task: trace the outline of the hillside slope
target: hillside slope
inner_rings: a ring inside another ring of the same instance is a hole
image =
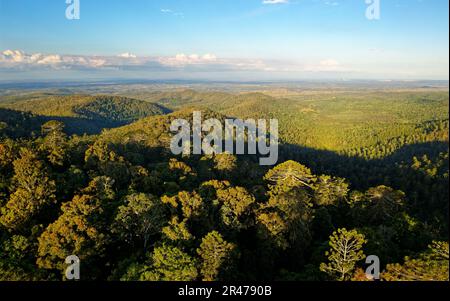
[[[171,111],[162,106],[144,101],[132,99],[124,97],[110,96],[96,96],[72,95],[70,96],[51,96],[43,98],[19,100],[11,102],[3,102],[0,106],[9,109],[25,112],[29,112],[35,115],[63,121],[66,125],[67,132],[71,134],[75,133],[80,134],[86,133],[91,134],[99,133],[102,129],[108,128],[112,128],[125,125],[149,116],[165,114]]]
[[[319,149],[342,152],[353,152],[358,148],[374,148],[388,140],[403,139],[420,134],[430,132],[424,128],[429,124],[433,124],[432,128],[437,128],[441,133],[439,140],[448,140],[447,128],[449,107],[448,102],[448,93],[440,91],[418,92],[397,92],[375,93],[368,91],[337,93],[326,91],[314,94],[302,93],[285,97],[275,97],[261,93],[247,93],[235,94],[219,92],[199,92],[191,90],[179,90],[168,92],[155,92],[141,98],[176,110],[192,106],[197,106],[209,109],[225,115],[245,119],[249,118],[258,119],[277,118],[279,122],[281,140],[286,143]]]

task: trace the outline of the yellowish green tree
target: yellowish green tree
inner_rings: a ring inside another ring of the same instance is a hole
[[[357,262],[365,258],[364,253],[362,249],[364,244],[367,242],[364,236],[355,230],[348,231],[347,229],[341,228],[334,232],[330,237],[329,244],[330,250],[325,253],[328,258],[328,263],[322,263],[320,266],[320,270],[326,273],[335,280],[343,281],[348,280],[353,275]]]
[[[48,160],[54,165],[60,166],[64,165],[66,158],[67,136],[63,131],[64,127],[64,123],[57,121],[49,121],[41,126],[41,131],[44,136],[43,141],[39,148],[45,152],[46,152]]]
[[[425,253],[421,254],[416,258],[406,257],[403,264],[396,263],[387,265],[385,270],[381,274],[381,279],[387,281],[449,281],[449,242],[440,242],[434,241]]]
[[[200,272],[204,281],[215,281],[224,280],[220,277],[224,274],[228,274],[232,271],[234,264],[236,247],[235,245],[224,240],[220,233],[213,231],[204,237],[200,246],[197,251],[202,260]]]
[[[23,148],[20,152],[20,157],[13,162],[14,169],[13,184],[15,189],[11,194],[8,201],[1,211],[0,223],[9,229],[16,230],[24,226],[30,219],[38,214],[45,207],[56,202],[55,193],[56,189],[54,181],[49,178],[45,165],[30,149]]]
[[[150,237],[159,233],[167,220],[164,207],[159,198],[148,194],[139,193],[126,196],[126,203],[118,208],[118,210],[113,227],[113,231],[118,237],[120,239],[130,244],[134,244],[137,240],[143,242],[143,247],[146,251]]]
[[[164,245],[163,246],[155,248],[151,257],[153,263],[150,267],[146,268],[141,272],[138,280],[145,281],[196,281],[198,276],[197,264],[194,258],[184,252],[180,248]]]

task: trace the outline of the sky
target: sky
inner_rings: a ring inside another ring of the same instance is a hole
[[[401,79],[405,80],[424,79],[449,80],[449,1],[444,0],[146,0],[80,0],[79,19],[67,19],[66,10],[72,0],[0,0],[0,81],[54,79],[100,79],[104,78],[250,80],[361,79]],[[367,9],[374,8],[379,1],[379,18],[370,20],[367,16]]]

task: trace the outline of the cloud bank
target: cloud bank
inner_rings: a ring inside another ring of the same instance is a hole
[[[181,53],[174,56],[166,56],[162,57],[150,56],[138,56],[129,52],[124,53],[114,56],[89,56],[33,53],[29,54],[21,50],[6,50],[0,53],[0,71],[11,70],[19,71],[36,70],[112,70],[125,71],[130,70],[167,72],[165,71],[202,71],[206,72],[237,71],[276,72],[297,72],[301,71],[312,72],[345,71],[339,62],[333,59],[327,59],[314,63],[303,64],[298,62],[275,60],[245,59],[234,59],[220,58],[213,54],[209,53],[201,55],[197,54],[185,54]]]
[[[423,65],[411,66],[401,62],[346,62],[342,62],[335,58],[329,57],[318,58],[278,59],[223,58],[212,53],[198,54],[189,54],[181,53],[171,56],[141,56],[128,52],[105,56],[81,55],[68,55],[52,53],[29,53],[22,50],[0,50],[0,80],[49,79],[99,78],[103,79],[112,78],[177,79],[203,79],[232,80],[287,80],[310,79],[448,79],[448,72],[440,74],[440,65]]]

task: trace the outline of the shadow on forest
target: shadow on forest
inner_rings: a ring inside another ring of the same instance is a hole
[[[131,123],[134,121],[114,121],[102,119],[91,119],[76,117],[48,116],[35,115],[30,113],[7,109],[0,108],[0,121],[6,124],[4,128],[0,127],[0,138],[3,130],[7,136],[15,138],[26,137],[31,137],[40,134],[41,126],[45,123],[53,120],[62,122],[66,125],[64,130],[69,136],[74,134],[81,135],[85,134],[92,135],[101,133],[103,129],[110,129],[126,125]]]
[[[280,145],[278,165],[288,160],[294,160],[310,168],[313,174],[318,175],[324,174],[344,178],[348,181],[351,190],[365,191],[369,188],[384,185],[406,192],[408,201],[408,211],[427,222],[437,222],[444,229],[448,228],[448,183],[442,172],[448,172],[448,166],[442,164],[441,169],[436,177],[430,177],[424,169],[415,169],[411,167],[414,157],[420,158],[425,155],[433,162],[434,168],[441,152],[448,152],[449,143],[436,141],[403,146],[393,153],[383,158],[368,160],[360,157],[343,155],[330,151],[316,149],[294,145]],[[130,141],[111,145],[120,154],[124,156],[134,165],[151,166],[161,162],[167,162],[169,158],[174,157],[166,147],[150,147],[142,143]],[[273,166],[261,166],[256,169],[259,159],[254,156],[238,156],[237,165],[224,178],[231,181],[234,185],[241,186],[254,190],[258,185],[264,185],[263,176]],[[183,159],[188,165],[197,169],[199,176],[203,173],[201,165],[206,160],[200,160],[201,156],[191,156]],[[222,179],[221,175],[215,175],[213,179]],[[252,165],[247,165],[248,161],[252,161]]]
[[[394,170],[399,168],[397,164],[403,162],[410,165],[413,157],[421,157],[425,155],[432,160],[436,159],[440,153],[448,151],[449,144],[445,142],[433,141],[435,142],[418,143],[403,146],[391,154],[385,157],[376,159],[366,159],[361,157],[342,155],[332,151],[322,150],[301,146],[289,144],[280,145],[280,155],[279,162],[290,160],[294,160],[307,166],[316,174],[326,174],[338,176],[348,179],[351,183],[353,188],[358,189],[364,189],[378,185],[385,184],[385,179],[391,175],[398,174]]]
[[[392,154],[378,159],[367,159],[356,156],[349,156],[330,151],[289,144],[281,144],[279,148],[279,159],[277,164],[290,160],[296,161],[310,168],[313,174],[319,175],[323,174],[341,177],[347,179],[353,189],[364,191],[369,188],[381,185],[393,186],[393,188],[407,191],[416,183],[412,183],[411,179],[420,179],[425,177],[422,171],[411,169],[413,156],[419,158],[425,155],[434,163],[442,152],[448,152],[449,143],[436,141],[402,146]],[[168,149],[161,146],[150,148],[144,144],[130,141],[126,143],[116,144],[112,146],[134,164],[143,164],[162,162],[173,156]],[[258,165],[259,158],[255,156],[238,156],[236,170],[241,176],[249,178],[255,176],[260,177],[261,182],[264,173],[273,166],[261,166],[257,171],[252,169],[252,174],[246,175],[242,172],[248,167],[244,163],[247,159]],[[191,166],[196,166],[202,156],[191,155],[188,160]],[[245,183],[249,179],[240,179]]]
[[[54,120],[62,122],[65,124],[65,132],[69,135],[75,134],[80,135],[84,134],[93,135],[101,133],[105,129],[109,129],[124,126],[133,122],[133,121],[126,122],[122,121],[113,121],[97,119],[90,119],[74,117],[57,117],[39,116],[38,118],[44,123],[51,120]]]
[[[280,144],[278,164],[288,160],[294,160],[309,167],[314,174],[327,174],[342,177],[348,179],[354,189],[362,189],[392,182],[388,180],[400,173],[397,163],[404,162],[410,166],[413,156],[420,157],[426,154],[429,159],[434,160],[442,152],[448,151],[449,143],[436,141],[434,142],[420,143],[403,146],[390,155],[380,159],[367,160],[361,157],[342,155],[332,151],[320,150],[303,146],[288,144]],[[40,134],[41,125],[51,120],[62,121],[65,125],[65,132],[70,135],[75,134],[99,134],[103,130],[122,126],[131,123],[98,119],[94,120],[84,118],[70,117],[37,116],[29,113],[0,108],[0,138],[2,134],[14,138],[36,136]],[[170,155],[162,149],[150,151],[143,145],[132,145],[116,146],[131,154],[135,157],[132,161],[145,162],[149,157],[153,161],[165,158]],[[256,162],[257,158],[251,156],[251,160]],[[198,159],[193,155],[192,160]]]

